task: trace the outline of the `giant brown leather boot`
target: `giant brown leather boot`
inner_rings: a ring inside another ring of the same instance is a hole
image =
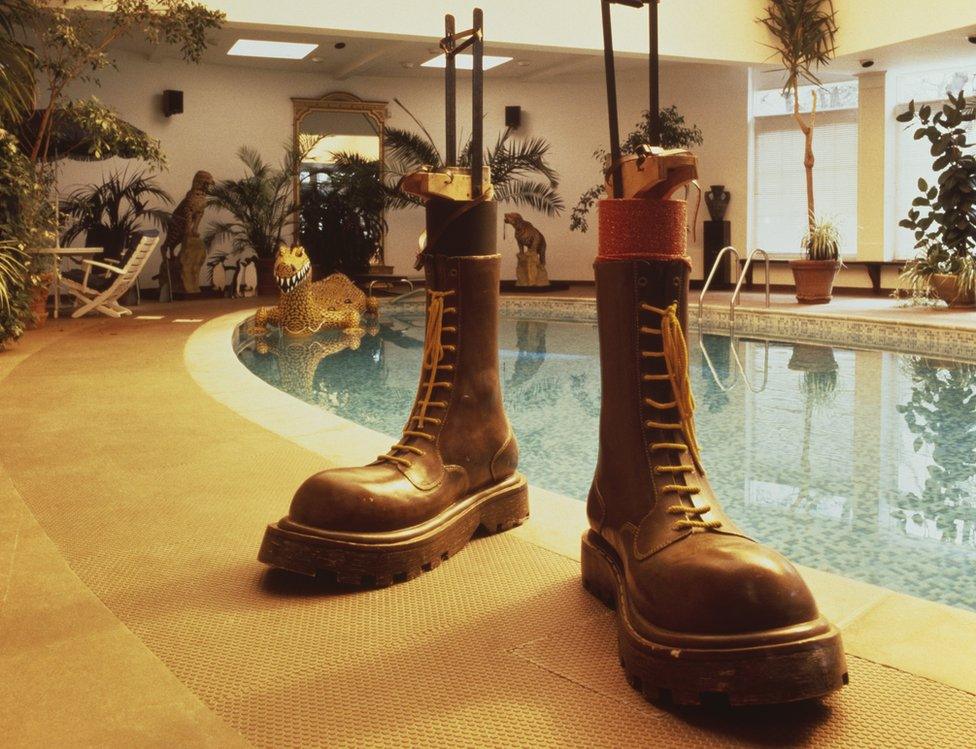
[[[684,254],[684,207],[675,201],[610,200],[600,203],[601,253],[595,264],[602,380],[599,459],[587,504],[590,527],[582,542],[582,573],[585,587],[617,611],[619,654],[629,680],[648,697],[686,705],[715,700],[735,705],[785,702],[820,696],[846,684],[846,667],[839,632],[822,617],[807,586],[786,558],[746,537],[720,509],[703,469],[695,435],[685,333],[690,262]],[[619,253],[621,242],[647,245]]]
[[[400,441],[376,461],[364,467],[327,470],[312,476],[297,490],[288,515],[268,528],[258,558],[269,565],[309,575],[324,572],[335,575],[339,582],[356,585],[379,586],[410,579],[433,568],[462,548],[479,527],[492,534],[520,525],[528,516],[527,484],[517,471],[518,447],[502,405],[498,368],[497,329],[500,255],[460,256],[430,253],[426,257],[427,303],[426,328],[420,381],[414,405]],[[482,223],[494,235],[494,203],[487,203],[467,213],[459,224]],[[437,251],[446,251],[470,230],[446,234]],[[484,244],[493,245],[486,229]]]

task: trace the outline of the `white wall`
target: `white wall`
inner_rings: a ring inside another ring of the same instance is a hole
[[[314,97],[336,90],[347,90],[363,98],[390,101],[391,124],[412,129],[413,123],[391,100],[397,96],[440,140],[443,112],[441,79],[436,77],[356,78],[336,83],[323,76],[219,65],[190,66],[174,61],[148,61],[141,56],[121,54],[118,71],[105,73],[98,96],[133,123],[161,139],[169,167],[159,180],[177,201],[183,196],[195,171],[205,168],[218,179],[241,175],[235,152],[240,145],[255,145],[268,159],[280,160],[283,145],[291,136],[291,96]],[[548,237],[550,274],[553,279],[592,280],[592,262],[596,246],[595,220],[589,233],[568,232],[569,211],[581,193],[599,180],[599,166],[591,154],[607,143],[604,83],[601,76],[563,82],[497,83],[487,74],[485,140],[490,143],[503,128],[505,104],[523,106],[522,136],[545,136],[553,145],[551,162],[562,178],[561,188],[568,210],[559,218],[547,218],[526,209],[521,212]],[[662,85],[662,104],[677,103],[689,122],[700,125],[706,142],[700,150],[702,186],[723,182],[734,193],[730,212],[736,245],[743,246],[746,234],[747,156],[747,73],[743,68],[686,63],[666,65]],[[398,272],[413,274],[412,262],[423,221],[422,209],[390,213],[386,257]],[[625,133],[637,121],[646,104],[646,80],[638,77],[620,81],[621,126]],[[61,180],[62,194],[75,185],[97,181],[116,164],[65,164]],[[168,119],[160,114],[160,91],[169,88],[184,90],[185,113]],[[514,239],[501,240],[501,213],[514,208],[499,206],[499,244],[504,256],[503,277],[514,278]],[[459,92],[459,125],[470,129],[469,94],[464,86]],[[696,262],[695,275],[700,278],[701,221],[708,216],[703,204],[692,254]],[[157,272],[149,267],[145,279]]]

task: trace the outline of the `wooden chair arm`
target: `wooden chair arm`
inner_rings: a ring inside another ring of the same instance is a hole
[[[89,273],[92,267],[97,267],[120,275],[123,273],[123,269],[113,265],[104,262],[86,259],[82,262],[88,266],[89,266],[88,271]]]

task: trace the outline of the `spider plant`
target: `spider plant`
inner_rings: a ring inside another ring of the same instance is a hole
[[[769,0],[765,15],[758,20],[773,36],[775,43],[769,46],[779,58],[787,77],[782,92],[787,96],[792,96],[795,119],[805,138],[804,163],[806,174],[808,229],[812,235],[815,231],[815,208],[813,170],[815,163],[813,144],[817,104],[816,90],[811,93],[812,107],[808,120],[800,114],[800,86],[803,81],[818,87],[822,84],[815,71],[821,66],[829,64],[835,53],[838,28],[833,0]]]
[[[558,192],[558,175],[549,164],[547,159],[551,146],[545,138],[515,139],[511,130],[506,128],[497,138],[493,147],[485,147],[483,163],[489,167],[496,200],[518,206],[527,206],[548,216],[558,216],[564,209],[563,199]],[[389,208],[402,208],[421,204],[418,199],[394,188],[400,178],[425,166],[441,169],[445,167],[444,161],[429,132],[398,100],[393,100],[411,116],[421,129],[423,136],[405,129],[385,127],[386,168],[384,172],[388,193],[386,201]],[[472,143],[469,136],[459,150],[458,166],[465,167],[470,164]]]
[[[303,155],[299,150],[288,147],[280,166],[275,166],[265,161],[255,149],[246,146],[240,148],[237,154],[245,169],[245,175],[238,179],[221,180],[212,189],[206,206],[223,210],[231,215],[231,219],[214,222],[203,235],[204,244],[209,248],[216,242],[226,239],[230,240],[234,253],[241,253],[250,248],[262,259],[272,259],[283,239],[287,225],[293,220],[297,208],[293,193],[293,179]]]
[[[821,217],[813,219],[807,232],[802,241],[805,257],[810,260],[839,260],[839,250],[840,234],[838,226],[832,220]]]
[[[62,240],[66,245],[84,232],[88,244],[104,247],[104,258],[119,260],[146,222],[162,227],[166,224],[170,214],[166,210],[150,207],[149,202],[155,200],[165,204],[172,204],[172,197],[161,188],[153,177],[142,171],[138,171],[130,175],[127,170],[112,172],[101,184],[80,188],[70,194],[61,209],[70,222]]]
[[[16,123],[33,108],[35,79],[34,68],[35,56],[33,50],[16,37],[34,12],[31,0],[5,0],[0,6],[0,122]]]

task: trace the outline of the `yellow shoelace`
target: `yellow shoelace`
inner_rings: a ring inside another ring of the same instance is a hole
[[[674,400],[662,403],[651,398],[644,398],[646,405],[657,410],[677,409],[679,418],[678,423],[650,420],[645,422],[646,428],[680,432],[685,442],[660,442],[650,444],[650,451],[681,451],[690,453],[693,464],[660,465],[653,468],[656,475],[669,474],[676,477],[695,472],[703,473],[694,422],[695,403],[690,383],[688,351],[678,315],[677,302],[664,309],[645,304],[641,305],[642,310],[661,316],[661,328],[642,326],[640,332],[646,335],[659,335],[662,340],[661,351],[642,351],[643,359],[662,358],[666,366],[666,374],[644,374],[643,381],[669,381]],[[668,513],[685,516],[673,525],[676,530],[695,528],[707,529],[721,527],[721,521],[701,519],[712,509],[707,505],[697,506],[677,504],[668,508]],[[700,494],[700,487],[675,482],[664,486],[663,491],[689,496]]]
[[[411,464],[409,460],[395,454],[402,451],[422,456],[426,453],[414,445],[404,443],[411,437],[430,441],[434,441],[434,435],[422,430],[429,424],[439,425],[443,419],[428,415],[429,408],[447,408],[447,401],[432,401],[435,388],[451,388],[454,383],[447,381],[437,381],[438,373],[442,371],[454,371],[454,365],[441,364],[445,352],[454,351],[455,346],[442,343],[442,334],[457,332],[456,326],[445,326],[443,320],[444,314],[455,314],[457,310],[453,307],[445,307],[445,298],[454,294],[455,290],[441,291],[428,290],[430,301],[428,308],[422,364],[422,376],[426,373],[426,379],[422,384],[421,396],[405,426],[401,441],[394,445],[387,454],[378,456],[378,460],[386,460],[408,468]]]

